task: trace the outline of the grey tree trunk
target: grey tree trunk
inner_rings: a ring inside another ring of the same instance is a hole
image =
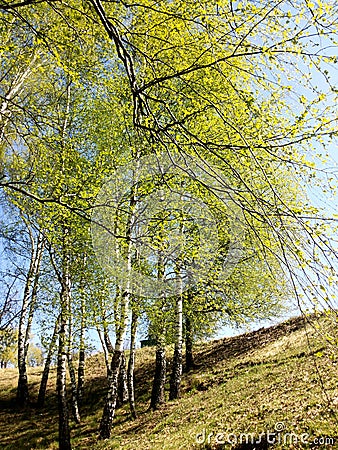
[[[166,354],[164,345],[160,340],[157,345],[156,353],[155,372],[153,383],[151,398],[150,409],[157,410],[165,401],[165,392],[164,387],[165,389],[166,375]]]
[[[132,189],[129,205],[129,215],[126,227],[126,242],[128,243],[127,258],[127,270],[128,274],[126,278],[126,283],[121,295],[120,312],[120,319],[116,320],[119,324],[116,334],[116,341],[109,374],[108,377],[108,388],[106,400],[103,413],[100,424],[100,439],[106,439],[110,438],[113,420],[115,413],[118,391],[119,374],[123,356],[125,336],[127,331],[128,326],[130,302],[131,295],[130,290],[130,277],[132,266],[132,230],[135,217],[136,193]],[[137,179],[138,173],[139,163],[138,161],[135,171]]]
[[[109,358],[109,354],[106,345],[104,337],[102,331],[101,331],[98,326],[97,329],[98,334],[102,347],[104,355],[105,362],[107,371],[107,378],[109,377],[110,371]]]
[[[122,355],[120,369],[119,373],[118,390],[118,406],[122,406],[124,404],[128,401],[128,390],[127,377],[127,373],[126,360],[125,353],[123,350]]]
[[[45,245],[45,241],[44,237],[40,234],[37,241],[36,262],[35,273],[32,285],[31,294],[31,298],[29,307],[29,311],[26,329],[26,333],[25,338],[26,345],[25,352],[27,357],[30,336],[31,330],[37,297],[39,282],[41,261]]]
[[[172,400],[180,398],[180,393],[182,374],[182,345],[175,344],[174,355],[171,375],[170,382],[170,386],[169,399]]]
[[[100,306],[102,326],[102,331],[99,325],[96,327],[102,347],[104,354],[105,361],[107,372],[107,379],[110,372],[110,367],[109,358],[113,355],[114,349],[109,336],[109,332],[106,317],[106,307],[103,303],[101,298],[100,301]],[[117,314],[115,310],[115,304],[117,300],[115,297],[114,308],[114,317],[117,317]]]
[[[22,304],[19,321],[18,332],[18,370],[19,374],[18,378],[17,395],[17,403],[22,406],[29,402],[28,380],[27,373],[27,367],[26,362],[29,345],[29,338],[31,325],[33,318],[34,309],[36,300],[40,267],[44,246],[44,238],[40,232],[37,238],[36,242],[32,231],[28,222],[25,220],[29,234],[31,243],[31,255],[30,266],[27,275],[24,291]]]
[[[19,372],[17,390],[17,401],[18,405],[23,406],[29,402],[28,380],[27,373],[26,360],[25,329],[25,321],[28,307],[29,297],[29,291],[27,292],[27,287],[28,281],[27,279],[23,303],[20,316],[18,331],[18,355],[17,359],[18,363],[18,370]]]
[[[61,287],[60,298],[60,304],[61,308],[60,317],[59,340],[57,370],[57,394],[58,402],[59,424],[59,450],[71,450],[70,432],[69,423],[69,416],[66,393],[67,359],[68,352],[67,347],[69,340],[68,326],[69,322],[69,310],[71,287],[69,268],[69,255],[67,254],[65,249],[63,249],[65,252],[62,263],[62,272],[59,271],[51,251],[50,251],[51,261],[59,281]],[[68,229],[65,228],[64,233],[65,237],[68,233]]]
[[[135,400],[134,377],[135,356],[136,348],[136,336],[137,328],[138,316],[134,308],[132,312],[130,339],[130,353],[128,362],[127,373],[128,396],[130,408],[131,415],[133,419],[137,419],[137,415],[135,405]]]
[[[111,363],[110,370],[108,378],[108,390],[106,400],[102,417],[100,424],[99,435],[100,439],[109,439],[111,435],[111,431],[113,420],[115,413],[116,404],[118,392],[118,382],[120,367],[122,359],[122,351],[115,349]]]
[[[180,397],[180,391],[182,375],[182,359],[183,337],[183,296],[181,292],[178,296],[177,294],[175,313],[176,317],[175,336],[175,345],[171,376],[170,381],[170,388],[169,399],[172,400],[176,399]]]
[[[79,405],[81,405],[83,400],[84,389],[85,369],[85,351],[84,342],[80,341],[79,357],[78,374],[77,397],[78,406]]]
[[[108,389],[104,408],[100,424],[99,435],[100,439],[109,439],[111,434],[112,425],[115,412],[118,395],[118,390],[120,369],[123,358],[123,348],[128,325],[129,306],[130,298],[130,294],[127,289],[121,299],[120,318],[120,325],[117,332],[115,347],[108,374]],[[129,253],[128,260],[128,264],[131,268],[131,253]]]
[[[58,361],[57,370],[57,390],[58,400],[59,422],[59,450],[71,450],[68,407],[67,405],[66,392],[66,374],[67,352],[66,344],[67,326],[67,319],[63,310],[61,317],[59,335]]]
[[[80,420],[80,415],[78,407],[77,398],[77,389],[76,374],[73,362],[73,358],[71,352],[68,350],[67,354],[68,366],[71,384],[71,404],[72,414],[74,419],[76,423],[80,423],[81,419]]]
[[[166,370],[167,363],[166,362],[165,339],[166,329],[165,318],[164,315],[161,319],[161,323],[157,332],[156,356],[155,367],[155,372],[154,376],[151,396],[150,409],[155,410],[159,408],[159,406],[165,402],[165,394]],[[159,248],[158,258],[157,276],[159,280],[164,280],[165,272],[165,268],[163,252]],[[165,293],[162,293],[160,302],[160,307],[163,313],[165,310],[165,306],[166,300]],[[160,232],[160,240],[164,239],[164,226],[162,221]]]
[[[193,330],[191,320],[187,315],[186,318],[185,322],[186,328],[186,334],[185,338],[186,350],[185,358],[186,366],[186,371],[188,372],[194,368],[193,347]]]
[[[111,342],[108,329],[107,326],[104,325],[104,330],[103,334],[105,343],[108,353],[113,354],[114,350],[114,348]]]
[[[71,349],[67,349],[67,345],[71,343],[70,339],[71,333],[68,329],[69,324],[71,324],[71,262],[70,258],[72,246],[71,232],[67,218],[64,217],[61,222],[62,225],[61,230],[62,243],[59,247],[59,252],[61,256],[61,272],[55,260],[52,251],[50,251],[51,261],[59,281],[61,287],[60,300],[61,310],[58,357],[57,376],[58,411],[59,415],[59,450],[71,450],[71,446],[69,420],[69,414],[66,393],[67,357],[71,353]],[[71,81],[67,75],[66,84],[66,103],[63,118],[63,123],[59,130],[61,139],[61,159],[62,163],[61,168],[63,174],[65,171],[65,152],[66,132],[69,122],[69,117],[71,97]]]
[[[74,419],[76,423],[80,423],[80,417],[77,400],[77,389],[76,374],[73,361],[73,349],[72,322],[73,318],[70,297],[71,293],[69,291],[68,298],[68,349],[67,353],[68,367],[70,377],[71,385],[71,402],[72,414]]]
[[[38,408],[42,408],[44,404],[47,384],[49,375],[51,361],[54,353],[57,341],[59,324],[60,324],[60,317],[58,317],[56,321],[53,333],[49,347],[47,355],[44,366],[43,374],[41,380],[39,389],[37,405]]]
[[[81,312],[80,324],[79,352],[78,370],[77,373],[78,376],[77,381],[77,403],[80,407],[83,401],[84,390],[85,376],[85,339],[86,317],[86,306],[85,299],[86,301],[85,292],[85,281],[81,276],[80,289],[80,314]],[[83,258],[83,265],[85,270],[87,259],[86,253]]]

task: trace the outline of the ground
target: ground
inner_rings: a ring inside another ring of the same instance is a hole
[[[338,404],[337,367],[332,336],[336,336],[335,326],[322,317],[310,323],[302,318],[295,318],[281,324],[238,336],[200,344],[196,348],[196,368],[183,376],[182,397],[179,401],[167,402],[160,411],[148,412],[150,387],[153,372],[154,352],[152,348],[138,349],[136,360],[136,386],[138,419],[131,420],[127,404],[118,409],[111,439],[107,441],[97,441],[97,432],[106,389],[104,360],[101,354],[91,356],[86,363],[86,391],[81,424],[71,423],[73,449],[124,449],[128,450],[197,449],[293,449],[338,449],[338,422],[335,413]],[[36,399],[42,368],[31,368],[29,374],[30,389],[32,405],[21,411],[15,407],[16,369],[0,369],[0,429],[1,449],[57,449],[57,406],[55,388],[55,368],[51,373],[46,404],[42,411],[33,406]]]

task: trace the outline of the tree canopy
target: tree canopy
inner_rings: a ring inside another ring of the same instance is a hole
[[[107,364],[108,392],[100,428],[100,438],[110,437],[124,360],[123,354],[129,325],[135,351],[135,336],[138,320],[144,313],[156,340],[156,364],[152,408],[163,400],[166,366],[165,345],[175,343],[170,399],[179,397],[183,341],[192,332],[197,336],[216,329],[218,325],[262,319],[278,313],[292,297],[302,310],[320,308],[335,311],[337,255],[334,237],[337,217],[314,204],[307,191],[311,186],[318,190],[326,183],[333,196],[336,190],[336,172],[327,165],[337,136],[337,89],[332,76],[337,59],[334,49],[337,44],[338,5],[332,1],[208,1],[168,0],[61,2],[40,0],[0,1],[1,74],[0,95],[0,168],[1,208],[11,208],[30,239],[15,236],[28,260],[19,283],[9,268],[3,267],[3,291],[7,291],[1,317],[9,324],[15,308],[9,300],[16,285],[23,286],[22,305],[19,309],[18,352],[19,372],[28,401],[26,362],[29,332],[35,313],[43,318],[45,305],[54,306],[45,372],[46,378],[58,334],[58,389],[60,420],[60,448],[71,448],[66,395],[66,368],[68,364],[72,387],[72,411],[78,422],[83,381],[85,330],[89,323],[97,328],[107,358],[113,347],[112,364]],[[80,358],[78,382],[75,375],[73,348],[78,345]],[[108,330],[113,325],[116,343],[112,347]],[[10,228],[1,237],[10,242]]]

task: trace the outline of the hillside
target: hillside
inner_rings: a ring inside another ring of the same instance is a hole
[[[196,348],[196,368],[183,378],[183,394],[180,401],[168,402],[160,411],[152,412],[147,411],[149,394],[152,376],[153,350],[149,348],[137,350],[136,380],[138,419],[131,421],[127,405],[118,410],[112,440],[104,442],[97,442],[97,430],[103,405],[105,386],[105,366],[101,355],[92,356],[87,360],[86,373],[86,396],[81,425],[72,424],[72,439],[74,448],[146,450],[169,449],[254,449],[270,448],[267,441],[267,432],[270,442],[274,436],[278,441],[271,448],[315,448],[330,449],[338,448],[338,426],[335,410],[338,404],[337,365],[314,326],[306,323],[302,318],[295,318],[278,325],[237,336],[200,344]],[[57,410],[55,390],[55,369],[49,382],[48,400],[44,409],[40,411],[32,406],[21,412],[14,407],[16,376],[16,369],[0,369],[0,429],[1,449],[57,449]],[[30,369],[30,382],[32,397],[36,394],[42,369]],[[319,324],[323,335],[326,325],[331,328],[322,317]],[[251,446],[251,440],[257,440],[262,432],[261,443]]]

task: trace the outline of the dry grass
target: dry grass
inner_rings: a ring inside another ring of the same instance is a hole
[[[303,432],[308,434],[308,443],[282,443],[274,445],[272,449],[291,448],[316,448],[329,449],[338,448],[338,426],[334,411],[338,403],[337,366],[323,340],[319,338],[312,327],[305,327],[302,319],[293,319],[283,324],[232,338],[228,338],[199,345],[196,356],[197,369],[183,377],[183,393],[180,401],[168,402],[160,411],[152,412],[147,411],[153,368],[154,356],[152,348],[141,349],[137,352],[136,371],[138,419],[132,422],[127,406],[120,408],[117,412],[112,439],[104,442],[97,441],[97,430],[103,405],[105,386],[105,366],[101,355],[95,355],[87,360],[86,396],[81,425],[72,424],[72,440],[74,448],[143,450],[233,448],[255,448],[248,446],[217,445],[215,434],[224,433],[223,440],[229,434],[252,433],[257,437],[260,433],[273,432],[277,423],[283,423],[285,428],[280,436],[284,439],[285,433],[292,432],[300,436]],[[23,411],[16,410],[14,403],[17,372],[13,369],[3,369],[0,373],[1,402],[0,429],[1,449],[57,449],[57,413],[55,391],[55,371],[52,371],[48,387],[48,398],[45,408],[40,412],[32,406]],[[41,369],[30,369],[30,382],[32,398],[36,398]],[[336,439],[336,444],[316,446],[313,441],[321,436]],[[196,435],[201,439],[205,429],[206,440],[202,445],[196,442]],[[207,435],[214,432],[208,444]],[[261,444],[256,449],[269,448]],[[334,331],[330,323],[330,335]],[[321,330],[326,326],[322,321]]]

